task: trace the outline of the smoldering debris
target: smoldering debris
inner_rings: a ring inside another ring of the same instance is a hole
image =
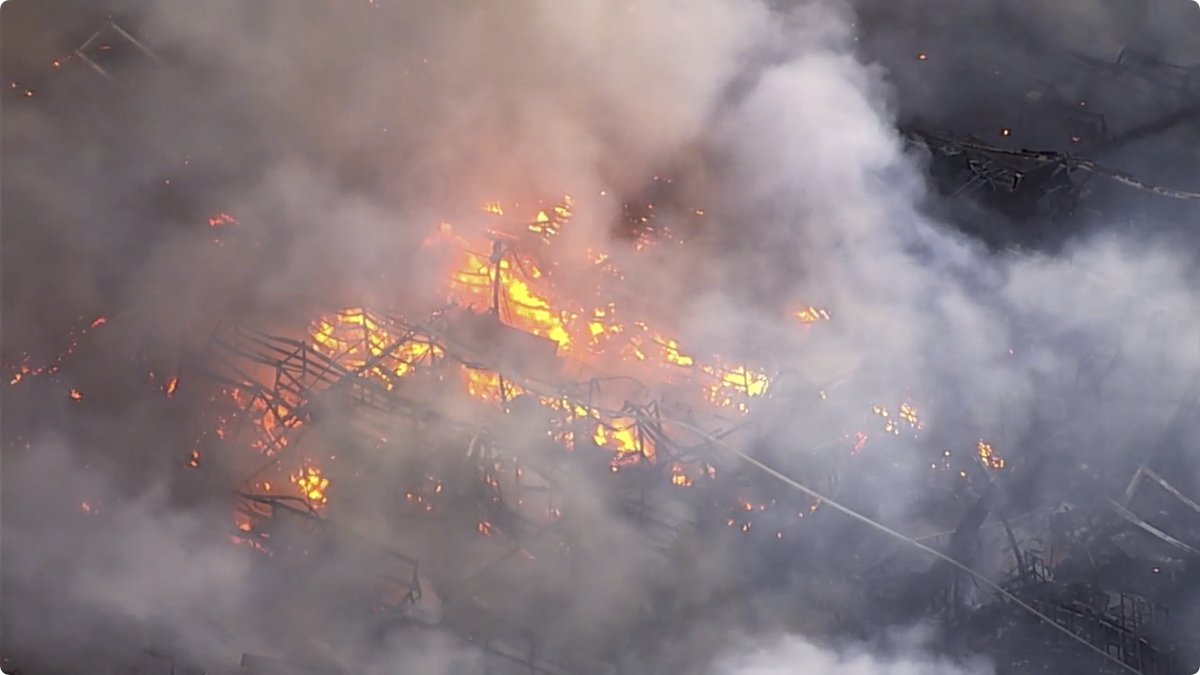
[[[13,3],[4,4],[3,336],[3,665],[5,672],[619,673],[684,672],[1186,673],[1196,668],[1200,477],[1194,467],[1200,360],[1195,107],[1200,103],[1200,9],[1187,2],[1121,9],[1099,0],[1018,12],[996,3],[749,2],[401,3]]]

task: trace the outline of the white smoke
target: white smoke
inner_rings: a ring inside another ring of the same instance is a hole
[[[876,653],[861,646],[850,646],[838,649],[824,648],[799,637],[788,636],[759,642],[721,657],[710,672],[721,675],[781,675],[795,673],[820,673],[824,675],[991,675],[995,670],[982,662],[956,663],[922,653],[918,645],[907,638],[901,642],[902,648],[894,648],[885,653]]]

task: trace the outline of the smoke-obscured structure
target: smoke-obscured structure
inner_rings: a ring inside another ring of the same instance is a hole
[[[591,673],[1188,674],[1200,667],[1200,445],[1200,237],[1200,6],[1187,0],[1074,0],[1067,2],[792,0],[426,2],[10,1],[2,7],[2,536],[0,667],[7,673]]]

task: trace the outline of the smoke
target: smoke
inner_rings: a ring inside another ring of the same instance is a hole
[[[295,569],[301,587],[263,576],[213,528],[226,521],[234,467],[182,468],[195,437],[194,421],[162,399],[160,383],[230,317],[275,330],[341,306],[428,305],[441,295],[439,264],[419,245],[443,220],[470,234],[489,227],[477,205],[497,199],[524,208],[571,193],[577,207],[563,238],[572,251],[602,246],[624,265],[635,300],[698,354],[749,355],[819,391],[834,387],[819,413],[773,410],[759,453],[806,480],[837,473],[850,461],[820,445],[859,424],[871,404],[911,399],[921,408],[929,447],[968,459],[982,437],[1022,471],[1012,510],[1076,498],[1095,486],[1122,487],[1150,445],[1186,443],[1187,430],[1170,426],[1200,367],[1200,322],[1195,237],[1132,234],[1111,215],[1089,219],[1086,232],[1053,252],[993,251],[935,215],[939,199],[922,178],[928,158],[906,148],[896,126],[936,114],[972,126],[964,112],[988,87],[961,78],[962,69],[919,70],[914,53],[927,50],[931,64],[992,60],[1011,51],[999,27],[970,41],[946,31],[1010,12],[988,2],[959,3],[914,47],[903,29],[928,26],[917,6],[859,2],[611,2],[399,3],[219,2],[129,4],[111,9],[160,55],[154,62],[131,50],[101,79],[80,63],[46,75],[40,41],[73,49],[102,17],[83,7],[5,9],[23,26],[58,26],[55,40],[9,28],[4,35],[6,77],[36,91],[5,102],[4,364],[52,359],[66,327],[100,314],[110,318],[52,380],[34,379],[6,392],[4,585],[6,641],[58,668],[80,667],[87,655],[51,648],[112,621],[122,643],[141,645],[144,625],[158,625],[173,649],[217,662],[255,651],[356,671],[483,672],[484,652],[439,633],[372,633],[354,618],[349,552],[339,571]],[[554,644],[596,660],[623,649],[633,673],[680,665],[721,674],[789,672],[982,673],[986,668],[942,661],[909,642],[830,650],[785,632],[868,630],[871,600],[827,581],[868,534],[816,524],[794,561],[701,536],[675,545],[669,570],[585,476],[575,476],[578,570],[514,583],[508,599]],[[393,521],[394,485],[371,485],[354,495],[360,531],[421,553],[428,569],[466,574],[499,551]],[[896,461],[885,477],[840,477],[856,506],[909,533],[944,523],[919,495],[927,479],[926,461]],[[1039,3],[1027,23],[1107,53],[1130,41],[1130,21],[1090,3]],[[672,180],[658,219],[689,241],[634,254],[619,220],[623,206],[663,183]],[[1171,61],[1184,61],[1190,28],[1153,10],[1138,33]],[[1087,90],[1091,105],[1132,123],[1159,112]],[[798,337],[786,314],[807,303],[828,308],[833,319]],[[1040,68],[1049,48],[1041,43],[1012,62],[1013,70]],[[778,599],[824,596],[840,609],[795,608]],[[750,563],[782,578],[774,588],[743,580]],[[654,628],[677,640],[671,647],[638,643],[636,631]],[[367,472],[425,452],[414,442],[401,457],[367,457]],[[585,287],[589,277],[562,270],[564,284]],[[1166,161],[1168,175],[1187,181],[1182,162]],[[712,617],[733,608],[738,619],[728,628]],[[1046,71],[1073,82],[1061,58]],[[234,226],[209,226],[217,213],[233,214]],[[323,441],[338,452],[336,422]],[[64,398],[69,387],[84,393],[78,405]],[[45,597],[61,610],[35,612]]]
[[[915,633],[896,635],[883,653],[875,654],[861,646],[830,649],[793,637],[762,639],[722,657],[710,672],[726,675],[770,675],[799,672],[816,672],[834,675],[913,675],[917,674],[956,675],[983,675],[995,671],[980,663],[959,664],[922,654]]]

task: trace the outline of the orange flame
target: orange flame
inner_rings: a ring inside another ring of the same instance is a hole
[[[572,340],[566,328],[563,315],[553,310],[548,298],[534,291],[526,281],[514,273],[512,262],[507,257],[496,263],[475,253],[466,252],[463,262],[450,280],[450,289],[453,299],[462,306],[491,307],[494,285],[499,284],[500,311],[510,324],[533,334],[551,339],[563,349],[570,348]],[[523,258],[518,261],[523,272],[533,279],[541,278],[542,273],[532,260]]]

